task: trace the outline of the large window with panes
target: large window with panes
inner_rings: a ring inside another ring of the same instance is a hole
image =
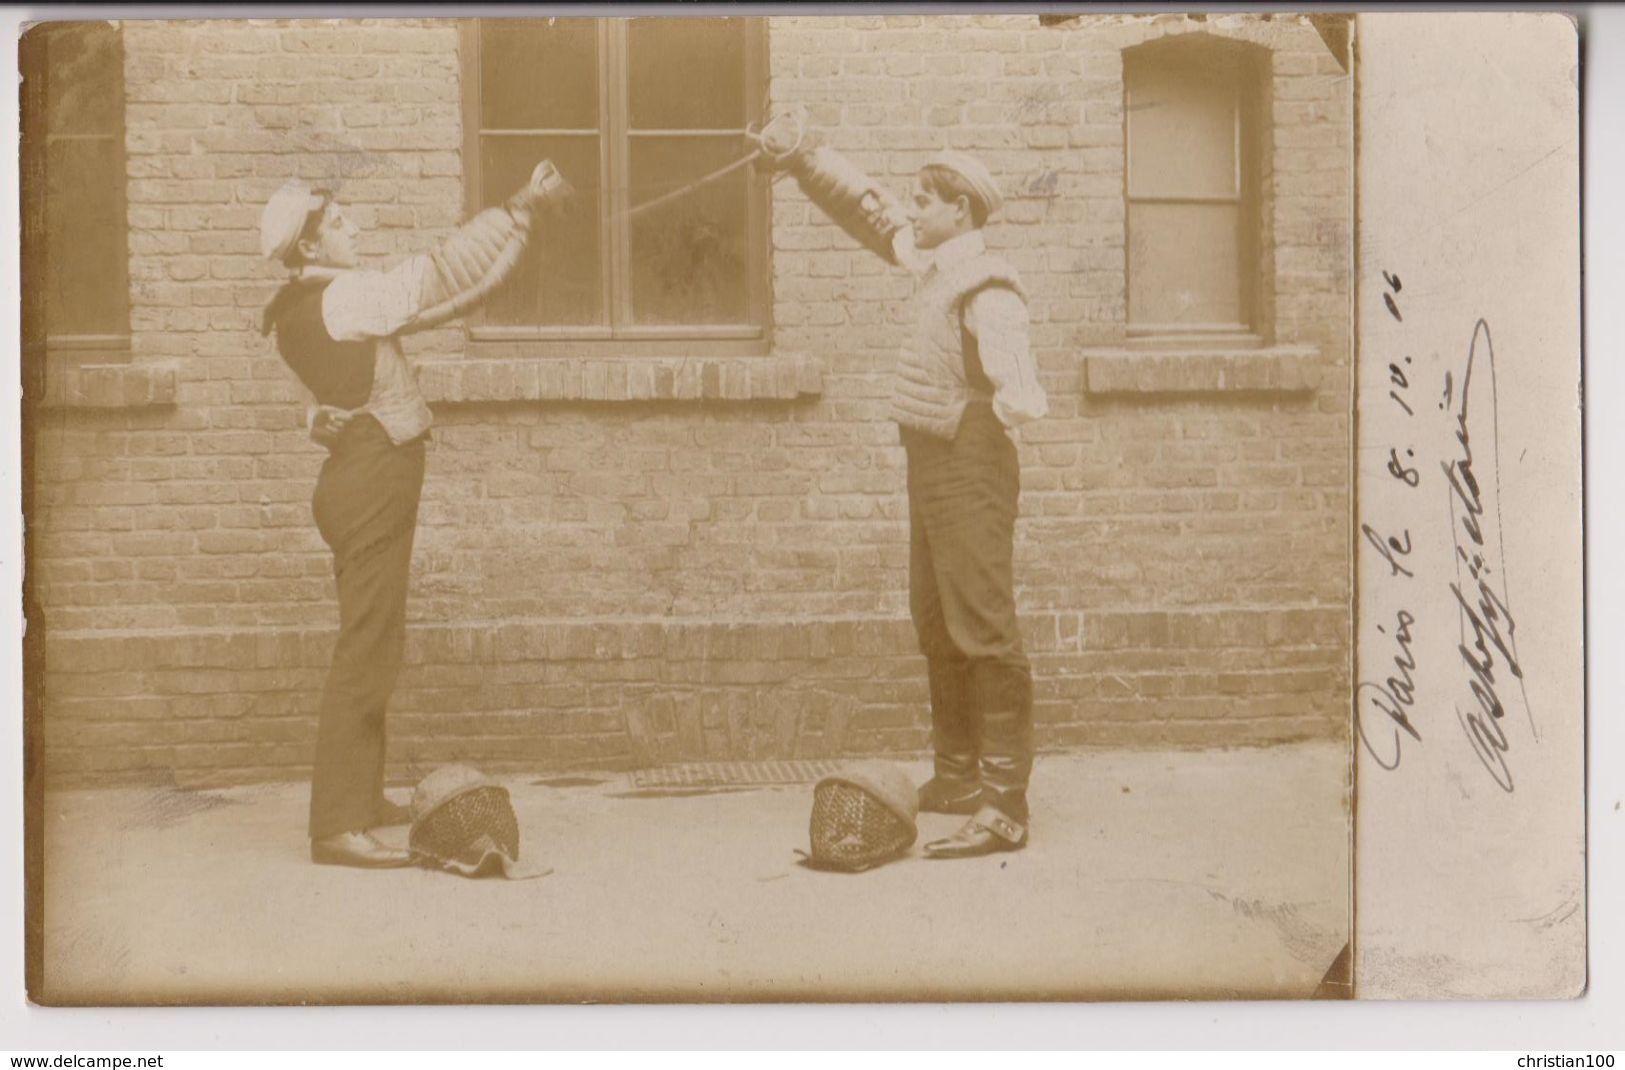
[[[537,160],[551,158],[578,193],[557,217],[547,217],[518,272],[469,324],[475,340],[519,343],[526,352],[605,341],[620,350],[671,351],[692,342],[710,352],[759,350],[766,342],[768,295],[767,176],[750,166],[727,169],[750,152],[747,125],[759,121],[766,94],[765,20],[757,18],[657,17],[627,18],[470,19],[462,34],[466,144],[465,173],[471,210],[497,203],[524,183]]]
[[[1124,55],[1126,134],[1127,327],[1130,337],[1254,341],[1262,328],[1259,289],[1261,120],[1263,65],[1254,46],[1190,34],[1129,49]]]

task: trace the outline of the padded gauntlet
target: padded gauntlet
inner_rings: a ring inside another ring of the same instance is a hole
[[[427,329],[460,316],[484,300],[511,275],[521,258],[530,235],[537,206],[545,202],[559,203],[571,194],[571,188],[547,160],[538,166],[526,187],[512,195],[503,206],[484,209],[428,254],[429,269],[425,274],[419,312],[410,325],[409,330]]]
[[[798,147],[773,159],[773,163],[792,175],[808,198],[844,230],[866,247],[893,265],[900,263],[892,241],[908,223],[904,209],[882,186],[859,169],[841,153],[827,146]],[[772,146],[764,146],[770,155]]]
[[[817,137],[807,131],[804,109],[790,108],[779,111],[761,130],[749,133],[758,146],[759,166],[792,174],[807,197],[856,240],[891,264],[912,269],[912,243],[900,251],[893,242],[909,225],[905,208],[881,186],[835,149],[819,144]]]

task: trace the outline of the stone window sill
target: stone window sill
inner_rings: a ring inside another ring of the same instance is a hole
[[[176,370],[171,364],[86,364],[71,366],[47,366],[42,406],[49,408],[99,409],[123,409],[173,406],[176,399]]]
[[[1209,349],[1157,350],[1121,348],[1090,348],[1083,350],[1085,392],[1091,395],[1223,393],[1261,392],[1272,393],[1312,393],[1320,387],[1321,371],[1318,351],[1312,346],[1276,346],[1253,349]]]
[[[453,404],[530,402],[755,401],[789,401],[822,394],[822,368],[812,359],[795,356],[650,357],[625,356],[612,358],[550,357],[424,361],[417,363],[419,382],[430,403]]]

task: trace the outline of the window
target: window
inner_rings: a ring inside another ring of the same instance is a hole
[[[1131,336],[1197,335],[1207,337],[1248,335],[1260,326],[1256,304],[1259,225],[1258,69],[1250,47],[1205,37],[1158,41],[1125,53],[1128,329]]]
[[[767,272],[766,176],[744,166],[681,196],[640,210],[641,206],[725,167],[751,151],[743,129],[758,119],[765,94],[765,34],[761,19],[675,17],[607,19],[477,19],[463,34],[468,142],[465,164],[472,208],[496,204],[524,183],[537,160],[550,157],[579,193],[562,217],[548,221],[520,267],[471,325],[474,337],[489,339],[602,339],[670,344],[673,339],[732,340],[749,349],[765,340]]]
[[[44,189],[43,205],[32,205],[25,225],[40,243],[31,247],[42,250],[43,316],[48,349],[93,362],[128,359],[129,310],[122,42],[117,27],[105,22],[50,23],[30,32],[23,42],[25,82],[33,80],[33,93],[27,93],[30,129],[43,139],[44,165],[31,189]]]

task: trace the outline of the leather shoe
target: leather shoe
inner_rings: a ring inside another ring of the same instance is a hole
[[[1028,831],[992,807],[982,807],[955,835],[925,844],[923,849],[926,858],[942,859],[972,858],[996,853],[1020,850],[1027,845]]]
[[[376,804],[374,814],[374,824],[370,827],[384,827],[410,825],[413,819],[412,811],[410,807],[392,801],[385,797]]]
[[[317,864],[375,869],[404,867],[412,863],[409,851],[388,847],[364,832],[346,832],[311,841],[311,860]]]
[[[980,807],[981,790],[979,785],[950,782],[940,777],[933,777],[918,789],[918,809],[923,812],[963,815],[975,814]]]

